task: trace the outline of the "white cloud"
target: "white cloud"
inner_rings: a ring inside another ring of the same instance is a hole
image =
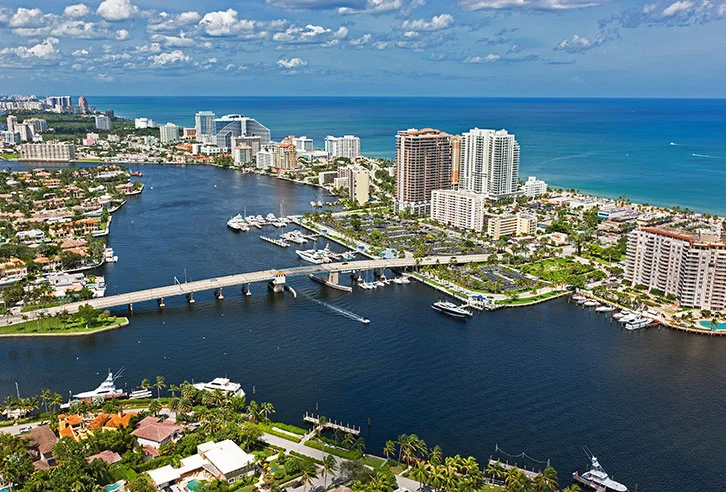
[[[157,18],[150,19],[147,29],[152,32],[159,31],[173,31],[182,27],[199,22],[202,17],[198,12],[192,11],[186,11],[175,16],[164,12],[160,13]]]
[[[489,63],[493,63],[501,59],[501,55],[490,54],[484,57],[477,56],[471,57],[467,57],[464,62],[467,63],[472,64]]]
[[[400,9],[403,3],[402,0],[367,0],[364,8],[341,7],[337,9],[339,14],[375,14],[388,12]]]
[[[193,38],[189,38],[184,32],[180,32],[180,36],[170,36],[158,34],[155,34],[150,37],[151,41],[165,45],[163,46],[176,47],[188,47],[197,44]]]
[[[371,33],[367,33],[359,38],[350,39],[349,44],[352,46],[361,46],[365,45],[369,43],[372,37]]]
[[[204,15],[199,24],[208,36],[231,36],[243,32],[252,32],[255,27],[255,21],[244,19],[238,19],[238,12],[231,8],[225,11],[210,12]]]
[[[190,60],[189,56],[184,54],[181,50],[173,50],[173,51],[151,56],[149,58],[152,62],[152,66],[164,66],[180,64],[186,63]]]
[[[555,47],[555,51],[564,51],[570,53],[582,53],[600,46],[606,42],[612,40],[614,36],[601,33],[598,37],[593,39],[575,34],[571,38],[563,40]]]
[[[46,25],[52,19],[52,15],[45,14],[38,8],[29,9],[20,7],[9,19],[8,22],[8,27],[13,28],[25,28],[23,27],[35,28]]]
[[[307,61],[297,57],[289,59],[282,58],[277,61],[277,65],[285,69],[289,70],[298,68],[303,67],[307,65]]]
[[[336,44],[338,41],[347,37],[349,32],[347,28],[343,26],[334,31],[332,29],[317,25],[307,24],[304,29],[294,24],[284,31],[274,34],[272,39],[277,42],[289,44],[316,44],[327,45]]]
[[[592,7],[606,3],[607,0],[459,0],[460,6],[465,10],[485,10],[494,9],[494,10],[527,8],[535,10],[565,10]]]
[[[130,0],[103,0],[96,11],[98,15],[109,21],[119,21],[128,19],[135,16],[139,11],[138,7],[132,5]]]
[[[690,11],[694,5],[691,1],[686,0],[684,1],[677,1],[665,8],[662,12],[662,17],[670,17],[686,12]]]
[[[58,38],[49,37],[41,42],[29,48],[24,46],[13,48],[5,48],[0,51],[0,55],[14,54],[21,58],[37,58],[46,59],[51,58],[58,53],[56,46],[58,43]]]
[[[453,24],[454,20],[453,16],[449,14],[442,14],[433,17],[430,21],[423,19],[419,19],[410,21],[408,20],[404,21],[401,27],[405,30],[418,31],[430,31],[444,29],[449,27]]]
[[[73,50],[72,56],[76,57],[80,57],[85,56],[89,54],[89,51],[85,49],[78,49],[74,51]]]
[[[130,33],[125,29],[121,29],[116,32],[116,40],[122,41],[127,39],[130,37]]]
[[[88,6],[82,3],[71,5],[64,8],[63,16],[76,19],[85,17],[90,14],[91,10]]]

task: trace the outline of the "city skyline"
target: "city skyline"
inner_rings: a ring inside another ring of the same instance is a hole
[[[203,10],[196,1],[152,2],[145,0],[109,0],[81,3],[53,0],[38,4],[13,0],[0,9],[0,63],[6,68],[0,78],[3,93],[70,93],[128,95],[370,95],[538,97],[721,97],[726,70],[721,47],[726,7],[725,1],[668,0],[664,2],[607,2],[599,0],[461,0],[449,3],[428,0],[262,0],[220,3]],[[678,65],[689,66],[687,71],[673,71]]]

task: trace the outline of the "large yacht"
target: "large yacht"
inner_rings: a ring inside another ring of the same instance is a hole
[[[245,396],[245,393],[240,384],[232,382],[227,378],[220,378],[214,378],[211,382],[203,383],[196,383],[193,385],[196,389],[209,391],[220,390],[223,392],[236,396]]]
[[[107,377],[95,390],[83,392],[73,395],[74,398],[79,399],[94,399],[99,397],[106,398],[115,398],[123,395],[124,391],[115,387],[115,380],[119,378],[125,369],[123,367],[114,375],[110,370]]]
[[[301,259],[310,263],[317,264],[327,263],[331,262],[329,255],[330,252],[329,245],[326,245],[325,249],[321,250],[312,249],[306,250],[296,250],[296,253]]]
[[[590,455],[591,467],[589,471],[580,475],[576,472],[573,473],[573,480],[591,490],[609,492],[628,492],[628,488],[624,485],[611,479],[601,466],[595,456]]]
[[[449,301],[445,301],[441,300],[434,303],[431,307],[435,310],[453,317],[458,318],[464,318],[472,316],[472,312],[463,308],[463,306],[459,306]]]
[[[240,214],[228,219],[227,226],[233,230],[238,231],[249,231],[249,227],[246,223],[245,219]]]

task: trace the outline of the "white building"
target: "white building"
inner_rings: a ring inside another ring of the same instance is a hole
[[[6,124],[7,122],[8,131],[13,132],[17,132],[16,127],[18,124],[18,120],[16,116],[12,115],[8,115],[7,117]]]
[[[165,143],[175,142],[179,140],[179,127],[173,123],[167,122],[166,124],[159,127],[160,131],[160,142]]]
[[[253,160],[253,156],[254,156],[252,147],[248,145],[241,145],[232,148],[232,157],[235,165],[241,166],[243,165],[250,164]]]
[[[97,129],[111,131],[111,120],[108,116],[104,115],[95,115],[95,125]]]
[[[216,116],[214,112],[208,111],[201,111],[195,114],[195,123],[196,137],[197,141],[204,143],[209,143],[204,140],[205,137],[209,138],[213,137],[215,130],[215,122]]]
[[[157,125],[156,124],[154,120],[150,118],[135,118],[134,122],[135,124],[135,129],[140,129],[153,128]]]
[[[62,143],[52,144],[44,143],[42,144],[24,144],[20,146],[20,150],[21,160],[32,161],[67,162],[75,160],[75,145]]]
[[[492,239],[497,240],[501,237],[505,236],[520,235],[534,235],[537,227],[537,216],[529,214],[518,213],[514,214],[490,217],[487,223],[487,233]]]
[[[35,134],[34,128],[32,124],[28,124],[22,123],[24,124],[16,124],[15,127],[16,131],[20,134],[20,140],[25,142],[32,141]]]
[[[325,140],[325,149],[332,158],[341,157],[345,157],[349,159],[353,159],[360,155],[360,138],[352,135],[346,135],[342,137],[327,136]]]
[[[513,196],[519,194],[519,172],[520,148],[513,134],[509,134],[506,130],[486,130],[475,128],[463,134],[462,151],[462,172],[460,187],[466,190],[487,195],[488,198],[496,200]]]
[[[42,133],[48,130],[47,120],[38,118],[28,118],[23,121],[23,124],[33,125],[32,126],[35,133]]]
[[[297,152],[302,152],[300,153],[308,152],[312,152],[314,147],[313,144],[313,139],[306,136],[297,137],[293,138],[293,142]]]
[[[483,229],[485,221],[486,198],[484,195],[462,190],[432,190],[431,210],[430,217],[438,222],[454,226],[458,228],[480,231]]]
[[[369,201],[370,179],[370,175],[369,170],[362,166],[356,165],[351,165],[339,168],[336,177],[334,186],[346,188],[348,190],[349,198],[361,206]]]
[[[548,186],[546,182],[542,180],[538,180],[535,176],[530,176],[524,184],[523,189],[524,195],[531,198],[547,193]]]
[[[268,169],[273,167],[274,153],[272,149],[268,148],[264,148],[257,153],[256,158],[256,167],[260,169]]]

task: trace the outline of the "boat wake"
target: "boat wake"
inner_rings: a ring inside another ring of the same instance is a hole
[[[309,296],[306,296],[311,300],[316,303],[325,307],[332,311],[345,317],[362,323],[366,324],[370,323],[370,320],[357,314],[342,308],[333,305],[319,300]]]
[[[724,157],[704,154],[692,153],[692,157],[700,158],[717,159],[721,159]]]

